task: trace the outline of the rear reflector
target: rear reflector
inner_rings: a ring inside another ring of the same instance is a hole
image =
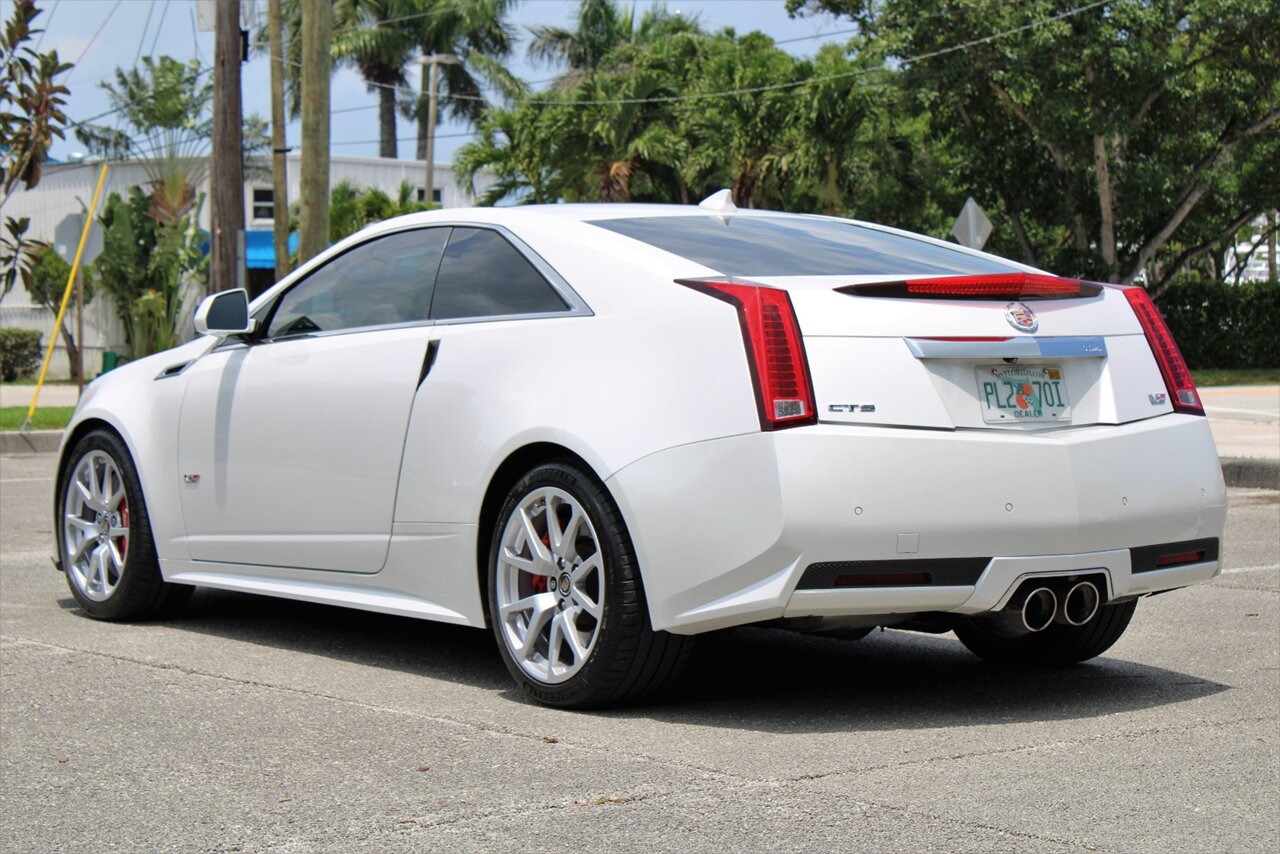
[[[1058,299],[1095,296],[1101,292],[1101,286],[1072,279],[1025,273],[922,278],[891,282],[867,283],[836,288],[840,292],[853,295],[898,298],[948,299],[990,299],[1009,300]]]
[[[801,335],[787,291],[745,282],[713,279],[683,279],[676,282],[733,305],[737,310],[755,391],[762,429],[771,430],[817,423],[816,407]]]
[[[1164,555],[1157,560],[1156,565],[1157,568],[1202,562],[1205,560],[1206,551],[1202,550]]]
[[[1175,411],[1189,414],[1204,415],[1203,407],[1189,370],[1166,324],[1144,288],[1136,286],[1111,285],[1121,290],[1133,309],[1151,348],[1168,391]]]

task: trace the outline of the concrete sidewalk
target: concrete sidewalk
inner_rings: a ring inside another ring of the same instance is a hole
[[[1280,489],[1280,385],[1204,387],[1200,392],[1223,466],[1228,485]],[[43,453],[56,451],[62,431],[33,431],[26,434],[0,431],[0,453]],[[78,397],[76,385],[55,384],[43,387],[39,400],[41,406],[74,406]],[[29,385],[0,385],[0,407],[28,406],[35,388]]]

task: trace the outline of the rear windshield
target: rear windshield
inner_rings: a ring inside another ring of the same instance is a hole
[[[850,223],[809,217],[707,216],[650,217],[596,220],[592,224],[683,257],[730,276],[758,276],[960,274],[1015,272],[1021,268],[903,236],[883,232]]]

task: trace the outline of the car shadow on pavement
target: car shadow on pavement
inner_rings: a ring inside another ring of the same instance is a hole
[[[697,647],[680,689],[664,703],[626,713],[655,720],[786,733],[914,728],[935,728],[1081,719],[1172,704],[1227,691],[1231,686],[1108,655],[1074,666],[1040,671],[1001,668],[984,663],[968,652],[952,634],[932,635],[903,631],[878,631],[861,640],[850,641],[769,629],[741,628],[709,636]]]
[[[941,727],[1081,719],[1178,703],[1229,690],[1230,686],[1174,671],[1106,655],[1077,666],[1045,671],[999,669],[977,660],[952,636],[887,630],[853,641],[749,627],[713,633],[701,638],[683,678],[662,696],[636,707],[585,714],[784,733]],[[165,623],[169,628],[454,682],[497,693],[515,703],[531,703],[514,686],[487,631],[324,605],[200,588],[183,615]],[[57,604],[79,614],[69,596]]]

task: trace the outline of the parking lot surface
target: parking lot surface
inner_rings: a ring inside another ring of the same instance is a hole
[[[49,560],[53,455],[0,456],[0,838],[6,851],[238,851],[541,850],[680,851],[770,850],[1275,851],[1280,842],[1276,805],[1280,788],[1280,492],[1232,489],[1222,576],[1210,584],[1143,600],[1128,633],[1106,656],[1085,665],[1050,673],[1001,672],[972,658],[953,637],[889,631],[851,642],[743,628],[704,638],[681,688],[660,702],[624,711],[574,714],[533,706],[515,692],[489,635],[477,630],[232,593],[198,591],[184,617],[154,624],[106,624],[82,616]]]

